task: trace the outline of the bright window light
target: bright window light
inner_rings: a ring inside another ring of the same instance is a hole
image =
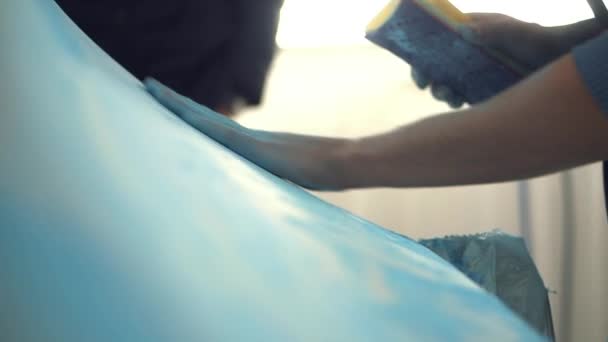
[[[281,15],[277,40],[278,44],[283,48],[304,47],[319,47],[353,45],[365,44],[364,34],[365,28],[370,20],[387,4],[389,0],[285,0]],[[526,21],[535,22],[544,25],[557,25],[566,24],[591,17],[592,13],[585,0],[452,0],[452,3],[465,12],[500,12]]]
[[[360,44],[365,42],[364,38],[365,28],[371,19],[389,2],[385,0],[286,0],[282,9],[277,39],[278,45],[284,48],[293,47],[311,47]]]

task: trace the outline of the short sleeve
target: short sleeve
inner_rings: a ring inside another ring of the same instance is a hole
[[[574,57],[577,68],[584,82],[587,86],[591,94],[596,100],[604,113],[608,116],[608,31],[598,36],[575,48],[573,52]]]

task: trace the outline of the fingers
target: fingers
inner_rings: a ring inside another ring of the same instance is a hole
[[[453,108],[458,108],[462,106],[465,102],[463,98],[447,86],[439,85],[431,85],[431,92],[433,97],[440,101],[448,103],[449,106]]]
[[[144,85],[147,91],[161,104],[178,116],[205,133],[206,127],[198,127],[198,123],[202,120],[206,121],[210,121],[215,125],[220,125],[232,128],[241,128],[239,124],[223,115],[219,114],[208,108],[195,102],[188,98],[177,93],[168,87],[156,80],[151,78],[144,79]]]
[[[498,13],[487,13],[476,12],[472,13],[466,13],[472,23],[480,24],[501,22],[503,23],[506,21],[514,19],[504,14]]]
[[[457,109],[463,106],[465,102],[461,97],[457,97],[448,101],[448,104],[451,108],[456,109]]]
[[[528,33],[526,29],[530,27],[530,23],[524,22],[506,15],[497,13],[472,13],[468,15],[471,20],[467,26],[471,33],[470,35],[474,42],[480,45],[500,50],[504,49],[508,51],[512,49],[515,44],[521,43],[521,39],[527,38],[522,36]]]
[[[430,79],[417,69],[412,67],[411,70],[411,76],[414,82],[418,88],[423,89],[431,85],[431,92],[434,98],[440,101],[448,103],[452,108],[457,108],[461,107],[465,103],[464,99],[459,95],[448,87],[442,85],[432,84]]]
[[[229,148],[234,149],[248,141],[249,130],[232,120],[179,94],[154,79],[148,78],[144,80],[145,88],[159,103],[181,118],[197,130]]]
[[[421,73],[415,68],[411,67],[411,76],[418,88],[423,89],[425,89],[430,83],[430,79],[429,79]]]
[[[476,16],[473,16],[471,22],[466,25],[462,30],[462,34],[465,39],[477,45],[494,48],[502,39],[498,39],[497,35],[502,31],[500,30],[502,19],[498,18],[492,14],[484,15],[480,14]]]
[[[144,81],[144,85],[146,89],[157,101],[175,114],[179,116],[187,115],[194,111],[199,111],[203,108],[199,108],[192,101],[180,95],[156,80],[151,78],[146,78]]]

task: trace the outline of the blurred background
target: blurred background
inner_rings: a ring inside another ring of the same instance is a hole
[[[523,182],[478,186],[409,190],[379,189],[317,194],[322,198],[376,223],[413,238],[435,237],[453,234],[465,234],[488,231],[496,228],[524,237],[548,288],[553,291],[550,296],[558,341],[606,341],[608,333],[608,228],[603,196],[600,165],[591,165],[568,172]],[[333,136],[359,136],[383,131],[434,114],[446,111],[448,107],[433,100],[429,93],[417,89],[409,78],[409,66],[397,58],[365,41],[363,37],[366,24],[386,4],[388,0],[284,0],[277,41],[280,48],[271,71],[262,106],[245,111],[238,119],[244,125],[257,128]],[[524,20],[547,25],[566,24],[592,17],[585,0],[533,0],[452,0],[464,12],[500,12]]]

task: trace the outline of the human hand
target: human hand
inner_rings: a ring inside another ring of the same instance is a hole
[[[472,43],[504,56],[518,66],[518,69],[526,74],[534,71],[565,53],[570,49],[559,41],[559,30],[555,28],[544,27],[537,24],[524,22],[505,15],[492,13],[469,14],[471,21],[463,31],[463,37]],[[458,94],[458,89],[451,89],[444,85],[436,83],[414,67],[412,67],[412,77],[415,83],[419,88],[423,89],[430,85],[432,95],[437,99],[448,103],[451,107],[458,108],[466,101]]]
[[[145,79],[144,84],[146,89],[157,101],[193,127],[202,133],[248,160],[274,174],[306,188],[317,190],[333,190],[344,189],[346,180],[343,163],[350,141],[346,139],[330,138],[271,132],[249,129],[228,118],[209,109],[177,93],[153,79]]]
[[[502,14],[494,13],[473,13],[469,15],[471,22],[467,27],[471,30],[465,36],[473,43],[501,54],[512,60],[524,70],[530,73],[555,60],[569,51],[573,47],[563,43],[563,27],[547,27],[534,23],[525,22]]]

